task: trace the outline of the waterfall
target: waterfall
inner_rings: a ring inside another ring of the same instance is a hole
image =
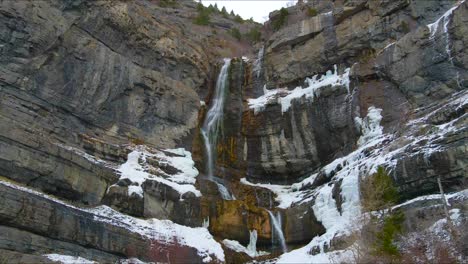
[[[253,71],[256,75],[257,78],[259,78],[261,73],[262,67],[263,58],[264,54],[264,46],[262,46],[259,51],[257,57],[257,58],[254,62],[253,67]]]
[[[287,248],[283,232],[282,231],[281,215],[279,211],[276,214],[276,216],[269,210],[266,211],[269,213],[270,219],[272,226],[272,235],[271,233],[272,241],[272,245],[280,245],[283,252],[287,252]]]
[[[253,231],[249,231],[250,235],[250,239],[249,243],[247,247],[247,251],[251,254],[248,255],[255,256],[257,255],[256,242],[257,244],[257,231],[255,230],[251,230]]]
[[[443,32],[441,33],[445,38],[445,45],[446,53],[448,57],[448,59],[452,66],[455,67],[456,73],[456,81],[459,87],[461,88],[459,72],[453,61],[453,58],[451,52],[450,46],[451,42],[450,37],[448,30],[448,26],[453,15],[453,13],[459,6],[465,2],[465,0],[462,0],[464,1],[459,2],[454,6],[447,11],[438,19],[433,23],[427,25],[429,29],[430,33],[430,39],[434,39],[436,36],[439,29],[439,24],[442,23],[443,25]]]
[[[231,194],[225,186],[225,185],[216,181],[214,181],[216,184],[223,200],[235,200],[235,199],[234,195]]]
[[[229,192],[222,182],[215,180],[214,171],[216,156],[216,148],[218,136],[222,129],[222,125],[225,101],[228,88],[228,71],[231,60],[229,59],[224,59],[224,64],[222,67],[217,80],[215,90],[213,97],[212,104],[207,113],[201,132],[204,139],[206,158],[206,173],[208,179],[215,182],[223,199],[228,200],[233,200],[234,198]]]

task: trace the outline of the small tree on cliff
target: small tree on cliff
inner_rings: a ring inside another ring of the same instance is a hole
[[[398,190],[394,185],[393,180],[383,167],[379,166],[376,173],[362,180],[361,185],[361,202],[363,207],[365,211],[381,211],[386,209],[391,206],[395,205],[399,199]]]
[[[289,14],[288,10],[285,8],[281,8],[279,12],[279,14],[272,22],[272,27],[274,31],[278,31],[287,21],[287,18]]]
[[[360,252],[354,252],[354,256],[358,256],[360,258],[352,261],[365,262],[372,262],[376,261],[391,262],[399,257],[399,252],[394,242],[398,235],[402,233],[402,224],[404,220],[404,214],[399,210],[392,210],[392,208],[399,200],[398,190],[394,184],[393,180],[383,167],[378,167],[377,172],[363,179],[360,184],[361,200],[362,207],[364,211],[368,212],[369,217],[366,223],[357,233],[356,237],[357,241],[355,244],[359,245],[356,249]]]
[[[198,3],[197,8],[198,14],[196,18],[194,19],[194,23],[198,25],[208,25],[210,21],[210,11],[209,9],[204,7],[201,3]]]

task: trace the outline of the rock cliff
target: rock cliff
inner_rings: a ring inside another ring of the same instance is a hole
[[[462,230],[459,241],[466,241],[468,143],[468,2],[452,0],[436,1],[310,0],[271,14],[264,26],[212,10],[207,25],[195,23],[197,17],[208,11],[191,1],[152,0],[119,1],[52,0],[48,1],[3,1],[0,6],[0,262],[21,263],[77,262],[80,258],[101,263],[167,262],[172,263],[238,263],[254,260],[284,263],[349,261],[357,219],[364,214],[361,195],[362,182],[382,166],[388,171],[399,193],[398,208],[405,212],[404,235],[396,242],[401,251],[408,249],[409,237],[442,231],[436,228],[448,221]],[[206,145],[202,129],[206,117],[217,103],[219,123],[212,147]],[[460,262],[467,261],[468,245],[464,242],[457,246],[455,256]],[[232,58],[223,81],[219,81],[223,58]],[[213,150],[213,175],[208,175],[207,147]],[[254,40],[247,38],[253,29],[261,31],[261,38]],[[440,188],[446,192],[448,208],[441,201]],[[214,89],[224,89],[221,101]]]

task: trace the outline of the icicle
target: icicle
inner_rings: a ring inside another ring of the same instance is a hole
[[[207,218],[203,220],[203,222],[202,227],[207,228],[209,228],[210,222],[210,220],[208,216]]]
[[[248,251],[250,256],[256,256],[257,254],[256,244],[257,242],[257,231],[255,230],[251,230],[253,231],[249,231],[250,235],[250,240],[248,245],[247,248]]]

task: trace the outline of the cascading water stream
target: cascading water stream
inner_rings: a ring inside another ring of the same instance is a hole
[[[459,71],[455,65],[453,59],[450,46],[451,44],[450,35],[448,30],[448,26],[453,16],[454,11],[467,0],[462,0],[464,1],[459,2],[454,6],[447,11],[437,20],[433,23],[429,24],[428,26],[430,33],[430,39],[434,40],[440,27],[439,26],[440,22],[443,25],[441,34],[445,37],[445,48],[448,59],[452,66],[455,67],[456,73],[456,81],[459,87],[461,88],[460,80]]]
[[[229,59],[224,59],[224,64],[220,71],[217,81],[211,107],[208,111],[201,131],[204,141],[206,157],[206,175],[208,179],[216,183],[223,199],[228,200],[234,200],[234,198],[220,180],[214,176],[214,169],[216,157],[216,147],[218,136],[222,129],[222,125],[225,101],[228,88],[227,81],[229,68],[231,60]]]
[[[287,252],[287,248],[285,238],[282,230],[281,215],[278,211],[276,216],[269,210],[266,211],[269,213],[270,219],[272,226],[272,245],[280,245],[281,247],[282,253]]]
[[[256,246],[258,235],[256,230],[251,230],[253,231],[249,231],[250,236],[250,240],[248,245],[247,248],[248,252],[252,255],[257,255],[257,251]]]

